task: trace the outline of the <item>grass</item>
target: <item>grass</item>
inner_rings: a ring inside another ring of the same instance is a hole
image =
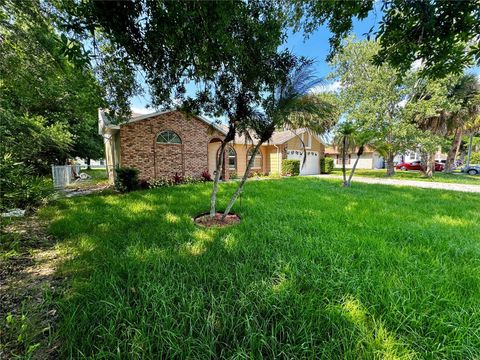
[[[50,230],[60,241],[62,250],[71,258],[61,267],[61,274],[70,278],[68,291],[58,301],[61,322],[58,329],[64,358],[229,358],[422,359],[472,359],[480,357],[480,196],[465,193],[375,185],[355,184],[349,189],[340,188],[340,181],[309,178],[290,178],[281,180],[254,181],[247,184],[245,193],[233,208],[244,220],[232,228],[202,229],[193,224],[191,217],[208,209],[210,184],[185,185],[127,194],[64,199],[55,206],[43,209],[41,217],[52,220]],[[236,184],[221,184],[220,205],[224,206]]]
[[[480,175],[470,175],[462,173],[458,171],[451,174],[442,173],[436,172],[432,178],[425,177],[420,171],[404,171],[396,170],[395,174],[392,179],[407,180],[428,181],[433,182],[454,183],[467,184],[480,185]],[[387,178],[385,169],[376,170],[356,169],[353,180],[356,176],[360,177]],[[342,169],[334,169],[332,173],[334,175],[342,175]]]
[[[80,173],[86,173],[91,176],[91,179],[74,182],[68,185],[67,188],[86,188],[94,186],[99,186],[108,185],[108,178],[107,174],[106,169],[92,169],[88,170],[83,168]]]

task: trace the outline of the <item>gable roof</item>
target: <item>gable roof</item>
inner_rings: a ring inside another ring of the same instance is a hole
[[[119,129],[121,125],[128,124],[154,117],[177,111],[176,109],[168,109],[170,110],[158,111],[147,114],[132,113],[132,117],[128,120],[121,123],[115,124],[111,123],[107,114],[103,111],[99,109],[99,133],[102,134],[103,129]],[[265,146],[270,145],[281,145],[292,139],[296,136],[305,133],[308,129],[302,128],[303,129],[277,131],[273,133],[272,137],[269,142],[264,144]],[[228,133],[228,126],[213,122],[199,115],[191,115],[225,135]],[[246,144],[247,142],[244,134],[240,135],[238,133],[235,137],[234,143],[239,144]],[[253,144],[257,144],[258,140],[253,132],[250,132],[250,136],[253,141]],[[323,141],[316,135],[317,140],[323,143]],[[249,139],[248,143],[252,143]]]
[[[99,131],[102,131],[102,128],[118,129],[123,125],[128,124],[158,116],[165,114],[174,112],[179,110],[173,109],[168,109],[170,110],[152,112],[154,113],[144,114],[132,113],[132,117],[128,120],[117,124],[112,124],[105,112],[99,109]],[[226,134],[225,130],[218,124],[207,119],[199,115],[192,115],[192,117],[195,117],[209,126],[211,126],[215,129],[223,134]]]

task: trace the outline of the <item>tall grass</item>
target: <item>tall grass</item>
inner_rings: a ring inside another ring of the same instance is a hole
[[[234,227],[221,229],[201,229],[193,224],[191,217],[207,210],[210,185],[191,185],[137,192],[125,195],[94,196],[64,200],[56,206],[44,209],[42,216],[53,220],[50,231],[62,241],[60,245],[71,259],[63,265],[62,272],[70,278],[68,290],[59,301],[61,323],[58,330],[64,357],[111,358],[233,358],[420,359],[456,358],[471,359],[480,357],[480,197],[476,195],[430,190],[356,184],[350,189],[341,188],[338,181],[299,178],[247,183],[246,192],[233,209],[242,217],[242,223]],[[235,185],[224,183],[219,194],[220,207],[225,204]]]

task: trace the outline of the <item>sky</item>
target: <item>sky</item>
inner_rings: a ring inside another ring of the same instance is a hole
[[[314,65],[317,77],[326,78],[332,69],[326,61],[326,58],[329,52],[329,39],[331,34],[326,26],[323,26],[313,33],[306,39],[303,32],[294,33],[290,30],[288,33],[287,43],[281,48],[287,48],[293,53],[299,56],[304,56],[315,61]],[[371,11],[368,17],[361,21],[354,19],[352,33],[356,38],[361,39],[365,38],[365,35],[373,26],[375,30],[382,15],[379,5],[373,10]],[[144,95],[136,97],[132,99],[132,111],[139,113],[150,113],[154,111],[153,109],[147,109],[146,107],[150,101],[148,92],[146,89]],[[325,79],[324,90],[335,90],[339,87],[339,82],[332,82]],[[478,67],[470,70],[476,74],[480,74],[480,68]]]

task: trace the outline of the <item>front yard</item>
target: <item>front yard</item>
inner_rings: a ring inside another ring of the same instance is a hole
[[[324,358],[329,359],[392,358],[480,358],[480,196],[464,193],[358,184],[349,189],[340,188],[340,181],[309,178],[292,178],[280,180],[248,182],[245,194],[233,209],[244,219],[238,226],[220,229],[204,229],[194,226],[191,217],[207,210],[211,184],[182,186],[118,195],[92,196],[64,200],[51,207],[44,208],[40,215],[51,222],[50,230],[59,240],[59,248],[70,258],[61,266],[60,273],[70,279],[66,292],[57,300],[60,322],[57,330],[64,357],[123,358],[166,358]],[[221,185],[220,197],[222,207],[236,184]]]
[[[441,172],[435,172],[433,178],[428,178],[418,171],[404,171],[396,170],[394,177],[386,177],[386,169],[373,170],[361,169],[357,169],[354,174],[353,181],[355,181],[355,177],[388,178],[403,180],[430,181],[431,182],[456,183],[463,184],[480,185],[480,175],[469,175],[456,170],[453,174],[448,174]],[[342,169],[335,169],[332,173],[334,175],[342,175]],[[350,170],[347,170],[347,177]]]

